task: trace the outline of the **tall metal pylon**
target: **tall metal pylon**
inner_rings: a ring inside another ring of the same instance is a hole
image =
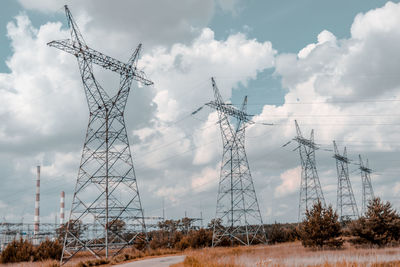
[[[338,178],[337,193],[337,211],[339,214],[339,221],[344,222],[354,220],[358,218],[358,211],[350,180],[349,175],[348,164],[350,161],[347,156],[347,150],[344,146],[344,151],[342,155],[340,154],[335,141],[333,141],[334,151],[334,156],[332,157],[336,159],[336,165]]]
[[[49,46],[57,48],[74,55],[77,59],[90,113],[87,131],[68,223],[67,224],[61,263],[65,263],[80,251],[88,251],[98,258],[103,256],[107,257],[116,255],[124,248],[137,242],[147,242],[145,222],[134,169],[124,118],[124,112],[133,79],[145,85],[152,85],[151,81],[147,79],[144,73],[136,68],[141,47],[140,43],[127,63],[122,62],[101,53],[87,46],[69,9],[65,5],[65,10],[69,26],[71,30],[71,39],[49,42]],[[93,70],[93,63],[104,68],[120,74],[120,84],[116,94],[111,98],[94,77]],[[94,230],[82,227],[84,223],[93,222]]]
[[[374,198],[374,194],[372,186],[371,179],[370,175],[372,171],[369,167],[369,163],[367,158],[365,166],[362,160],[361,155],[359,155],[360,166],[362,185],[362,215],[365,215],[369,202]]]
[[[224,103],[214,78],[211,78],[215,100],[205,104],[217,110],[223,145],[223,153],[221,167],[215,220],[213,232],[212,246],[215,246],[223,242],[228,241],[232,244],[238,244],[249,245],[253,243],[266,242],[266,236],[250,170],[245,150],[245,131],[247,124],[253,123],[246,112],[247,100],[247,95],[244,99],[241,110],[237,109],[231,105]],[[236,118],[236,125],[229,120],[229,116]]]
[[[325,201],[316,167],[315,154],[315,150],[319,149],[319,148],[314,141],[314,130],[311,131],[310,139],[303,138],[299,125],[295,119],[295,123],[297,135],[293,140],[298,143],[298,148],[300,157],[301,167],[301,178],[300,191],[299,208],[298,221],[302,220],[307,210],[311,209],[316,202],[320,201],[323,206],[325,206]]]

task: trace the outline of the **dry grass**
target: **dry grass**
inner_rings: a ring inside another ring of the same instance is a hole
[[[151,250],[143,252],[138,250],[132,249],[127,249],[109,261],[109,263],[100,266],[109,266],[125,262],[133,261],[148,258],[171,255],[174,255],[180,252],[180,251],[169,249],[161,249]],[[63,266],[70,267],[85,266],[85,264],[92,266],[98,266],[100,262],[105,262],[102,260],[97,260],[88,252],[83,252],[78,254],[66,264]],[[0,264],[0,267],[59,267],[59,262],[52,260],[46,260],[48,261],[29,262],[25,262],[4,264]]]
[[[233,248],[208,248],[201,250],[185,252],[187,256],[183,264],[186,267],[201,267],[205,266],[216,267],[243,267],[247,266],[268,267],[281,267],[285,266],[296,267],[308,266],[319,267],[337,267],[341,266],[362,267],[383,267],[400,266],[400,248],[369,249],[363,248],[358,249],[348,246],[340,250],[314,250],[305,248],[298,242],[268,246],[239,247]]]
[[[305,248],[298,242],[268,246],[237,247],[233,248],[207,248],[199,250],[189,250],[185,252],[187,256],[184,262],[173,265],[173,267],[245,267],[249,266],[264,267],[282,267],[286,266],[301,267],[306,266],[319,267],[389,267],[400,266],[400,248],[369,249],[365,248],[357,248],[346,246],[342,249],[338,250],[314,250]],[[174,254],[178,251],[166,250],[155,250],[145,253],[136,251],[126,251],[116,258],[108,265],[146,258]],[[0,266],[15,267],[53,267],[58,266],[56,261],[46,261],[44,262],[30,262],[14,264],[5,264]],[[87,261],[87,255],[80,255],[83,257],[75,259],[65,266],[75,266],[81,261]]]
[[[16,263],[0,264],[0,266],[15,267],[54,267],[59,266],[59,262],[54,260],[45,260],[47,261],[33,262],[24,262]]]

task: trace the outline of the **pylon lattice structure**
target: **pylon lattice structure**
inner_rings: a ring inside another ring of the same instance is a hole
[[[336,165],[338,178],[337,193],[337,210],[340,222],[344,222],[357,219],[358,217],[358,211],[350,180],[349,175],[348,165],[350,161],[347,156],[347,150],[345,146],[343,154],[340,154],[335,141],[333,141],[334,151],[334,156],[333,156],[336,160]]]
[[[216,100],[205,104],[217,110],[219,118],[219,122],[223,143],[223,153],[220,173],[220,177],[215,220],[213,234],[212,245],[215,246],[223,242],[229,241],[232,244],[239,244],[248,245],[256,243],[266,242],[266,236],[249,166],[245,150],[245,131],[247,124],[253,123],[246,112],[247,101],[247,97],[245,97],[241,110],[237,109],[231,105],[224,103],[214,78],[211,78],[215,99]],[[230,122],[229,117],[230,116],[236,119],[236,125]]]
[[[369,167],[369,163],[367,158],[365,166],[362,160],[361,155],[359,155],[360,166],[362,185],[362,214],[366,213],[369,202],[374,198],[374,194],[372,186],[371,179],[370,175],[372,171]]]
[[[301,165],[301,178],[300,191],[299,208],[299,212],[298,217],[299,221],[303,218],[307,210],[311,209],[314,204],[319,200],[324,207],[325,205],[325,201],[316,167],[315,154],[315,150],[319,149],[314,140],[314,132],[312,129],[310,139],[307,139],[303,137],[299,126],[296,120],[295,122],[297,136],[293,140],[298,143],[298,148],[300,157]]]
[[[87,46],[67,6],[64,7],[71,32],[71,39],[50,42],[48,45],[62,50],[74,55],[77,59],[90,113],[88,126],[69,219],[67,225],[61,262],[65,263],[80,251],[84,250],[89,251],[96,257],[117,255],[124,247],[135,243],[147,241],[146,228],[126,129],[124,118],[124,112],[133,79],[147,86],[153,83],[146,78],[143,72],[137,69],[137,63],[141,46],[139,45],[127,63],[122,62],[105,55]],[[116,94],[111,98],[96,80],[93,71],[93,63],[104,68],[120,74],[120,84]],[[92,230],[81,226],[86,223],[94,221]]]

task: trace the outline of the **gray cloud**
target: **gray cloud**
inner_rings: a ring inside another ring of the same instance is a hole
[[[336,139],[341,148],[347,144],[350,157],[356,159],[358,153],[366,154],[377,173],[372,178],[376,193],[398,205],[399,184],[396,179],[398,169],[395,160],[399,150],[397,128],[389,124],[400,124],[396,116],[380,116],[386,114],[395,114],[399,106],[399,102],[345,103],[331,102],[345,99],[354,101],[360,98],[385,98],[398,95],[400,82],[397,77],[391,77],[391,71],[399,67],[394,47],[398,40],[399,5],[389,3],[385,7],[357,16],[352,28],[352,37],[338,41],[333,34],[326,31],[321,32],[317,42],[305,47],[299,54],[277,54],[271,43],[248,39],[244,34],[233,34],[225,40],[215,40],[212,29],[204,28],[213,11],[207,2],[197,2],[197,10],[184,11],[192,8],[189,4],[178,8],[172,3],[163,9],[176,9],[176,13],[161,15],[150,23],[152,16],[162,13],[162,9],[152,12],[146,2],[137,17],[133,18],[130,1],[111,7],[103,1],[93,8],[93,1],[69,2],[90,44],[95,48],[121,59],[127,58],[141,38],[149,44],[139,63],[155,83],[153,88],[134,88],[130,97],[126,116],[142,200],[146,215],[160,215],[163,198],[167,209],[167,217],[183,216],[185,209],[189,216],[198,216],[201,210],[207,220],[214,216],[218,178],[217,174],[222,150],[220,136],[215,114],[209,109],[204,109],[193,118],[189,113],[213,98],[209,77],[214,74],[224,98],[228,100],[234,88],[241,84],[245,86],[263,70],[276,67],[275,74],[282,77],[283,85],[288,90],[283,106],[264,106],[262,113],[253,119],[258,122],[274,122],[276,126],[254,125],[247,129],[247,153],[263,216],[266,222],[281,221],[293,221],[297,219],[298,193],[281,176],[299,165],[298,153],[290,151],[296,146],[280,147],[295,136],[293,119],[298,119],[305,136],[315,127],[316,140],[324,149],[331,148],[331,140]],[[0,74],[1,102],[0,115],[3,120],[0,130],[1,160],[4,171],[2,194],[11,191],[0,204],[0,211],[12,208],[13,220],[22,214],[27,218],[33,214],[34,174],[31,167],[39,162],[43,164],[44,193],[49,201],[57,199],[61,187],[67,191],[67,208],[69,207],[87,121],[87,109],[77,67],[73,57],[45,46],[49,40],[67,38],[68,32],[60,29],[61,23],[49,23],[38,29],[32,27],[25,16],[20,16],[15,23],[9,25],[9,34],[14,52],[8,63],[12,74]],[[317,165],[327,202],[336,204],[336,175],[332,153],[322,149],[317,152]],[[30,2],[21,0],[25,7],[50,12],[57,10],[57,6],[45,1]],[[355,165],[351,165],[351,177],[358,204],[360,199],[360,179]],[[102,80],[106,88],[115,88],[115,78],[107,75]],[[51,218],[54,208],[49,202],[43,210],[47,220]],[[122,11],[121,17],[107,16]],[[385,22],[381,28],[376,22],[381,19]],[[199,28],[193,32],[186,24]],[[275,194],[278,186],[283,194]],[[167,27],[177,31],[169,34]],[[129,27],[142,24],[131,31]],[[137,25],[134,20],[142,18]],[[354,116],[362,114],[375,116]]]

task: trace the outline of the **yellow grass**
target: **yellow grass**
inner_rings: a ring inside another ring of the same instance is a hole
[[[223,248],[208,248],[197,250],[188,250],[183,253],[187,256],[184,262],[173,265],[173,267],[245,267],[249,266],[262,267],[302,267],[304,266],[317,267],[391,267],[400,266],[400,247],[378,249],[356,248],[346,245],[343,249],[337,250],[314,250],[303,247],[300,242],[296,242],[267,246],[266,245],[247,247]],[[177,251],[167,250],[158,250],[146,253],[131,251],[126,251],[122,254],[113,260],[112,264],[122,263],[125,259],[127,254],[132,256],[131,261],[150,257],[173,254]],[[58,263],[55,261],[46,261],[44,262],[21,263],[15,264],[5,264],[0,266],[15,267],[54,267]],[[80,261],[87,261],[87,255],[80,255],[84,257],[75,259],[67,265],[68,267],[77,265]]]
[[[184,267],[243,267],[247,266],[268,267],[281,267],[285,266],[292,267],[310,266],[315,267],[337,267],[342,266],[347,267],[385,267],[400,266],[400,248],[369,249],[363,248],[358,249],[353,247],[347,246],[339,250],[314,250],[305,248],[298,242],[268,246],[239,247],[233,248],[209,248],[185,253],[187,256],[183,264]]]
[[[28,262],[14,263],[4,264],[0,264],[0,266],[15,267],[53,267],[58,266],[59,261],[49,260],[45,260],[47,261],[33,262]]]
[[[144,252],[133,249],[127,249],[115,257],[110,260],[110,264],[102,265],[100,266],[109,266],[122,263],[127,262],[149,258],[158,257],[163,256],[174,255],[180,252],[176,250],[170,249],[158,249],[146,251]],[[46,260],[48,261],[30,262],[11,263],[5,264],[0,264],[0,267],[54,267],[59,266],[59,261],[51,260]],[[89,261],[94,262],[97,260],[90,253],[86,252],[81,252],[71,259],[68,263],[62,266],[69,267],[75,267],[81,262],[85,263]]]

